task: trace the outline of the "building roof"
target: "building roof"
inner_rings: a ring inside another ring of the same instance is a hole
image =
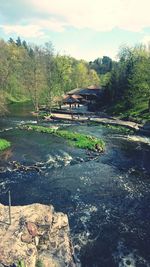
[[[76,88],[66,93],[69,95],[74,95],[72,96],[77,95],[83,96],[87,95],[91,95],[95,96],[93,95],[97,96],[100,95],[100,94],[102,90],[102,88],[95,85],[91,85],[91,86],[84,88]]]
[[[94,85],[92,85],[86,88],[88,89],[101,90],[102,88],[98,86]]]
[[[78,95],[78,93],[83,89],[81,88],[76,88],[66,93],[69,95],[75,95],[73,94]]]
[[[73,94],[72,97],[76,99],[82,99],[83,97],[81,95]]]
[[[81,102],[77,99],[71,96],[68,96],[64,98],[63,103],[68,104],[73,104]]]

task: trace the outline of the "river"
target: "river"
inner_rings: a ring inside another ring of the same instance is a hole
[[[21,205],[35,203],[52,204],[57,211],[67,212],[69,219],[72,239],[75,249],[77,261],[80,261],[83,267],[146,267],[150,266],[150,176],[150,139],[142,136],[130,136],[116,133],[114,129],[110,129],[100,125],[92,125],[73,123],[48,123],[48,125],[55,126],[64,127],[71,131],[75,131],[92,135],[103,139],[106,144],[106,151],[100,155],[93,154],[81,149],[76,148],[69,146],[67,141],[59,137],[38,133],[19,130],[18,125],[26,123],[37,123],[35,118],[31,117],[27,108],[21,109],[13,107],[7,117],[0,118],[0,138],[5,138],[13,143],[11,148],[0,154],[0,202],[4,204],[8,204],[7,190],[10,189],[13,205]],[[15,163],[20,164],[19,170],[14,170]],[[27,171],[21,166],[30,166]]]

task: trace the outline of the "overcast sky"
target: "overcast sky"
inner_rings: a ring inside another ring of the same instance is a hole
[[[7,40],[10,36],[15,39],[19,36],[29,42],[41,44],[51,40],[54,45],[56,50],[61,53],[65,53],[80,59],[92,60],[103,55],[107,55],[114,58],[117,53],[119,46],[126,44],[133,45],[141,42],[146,43],[150,41],[150,0],[0,0],[0,37]]]

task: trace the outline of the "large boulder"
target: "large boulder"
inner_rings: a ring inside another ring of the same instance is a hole
[[[52,266],[57,267],[69,266],[72,267],[76,266],[73,259],[73,249],[69,235],[69,229],[68,218],[66,214],[60,213],[55,213],[53,206],[49,206],[38,204],[34,204],[26,206],[19,206],[11,207],[11,225],[9,224],[8,207],[0,204],[0,222],[1,220],[0,229],[0,264],[7,266],[13,266],[17,265],[19,261],[24,262],[26,267],[35,267],[37,262],[38,261],[42,262],[42,266],[48,267]]]

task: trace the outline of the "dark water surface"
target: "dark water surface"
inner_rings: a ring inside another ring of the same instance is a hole
[[[114,130],[108,129],[103,126],[89,126],[85,124],[67,124],[61,125],[71,131],[76,131],[93,135],[102,138],[106,143],[106,152],[100,155],[92,154],[86,151],[69,146],[67,142],[62,138],[49,135],[32,132],[22,131],[17,128],[18,125],[29,122],[36,123],[36,119],[31,117],[26,108],[20,111],[17,107],[14,113],[13,107],[8,117],[0,119],[0,138],[5,138],[12,142],[12,147],[0,155],[0,165],[1,169],[0,178],[0,202],[8,205],[8,198],[6,192],[9,187],[11,191],[13,205],[20,205],[29,204],[37,202],[45,204],[54,204],[56,211],[62,211],[68,214],[69,218],[72,238],[75,248],[76,255],[81,261],[83,267],[123,267],[127,266],[136,267],[146,267],[150,266],[150,139],[136,136],[128,136],[116,134]],[[27,170],[21,167],[14,171],[14,162],[31,167]],[[51,123],[53,128],[57,124]],[[33,168],[35,166],[39,168]]]

